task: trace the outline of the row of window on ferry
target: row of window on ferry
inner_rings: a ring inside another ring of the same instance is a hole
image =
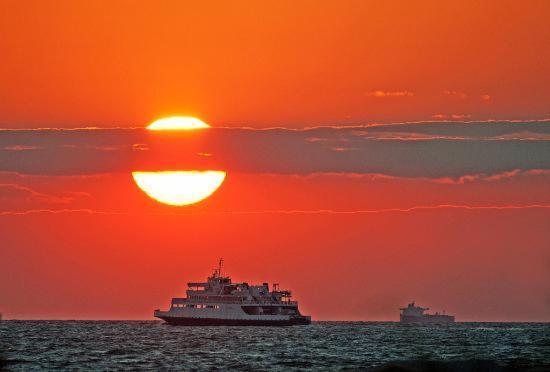
[[[215,309],[219,309],[219,305],[215,305],[197,304],[172,304],[172,308],[173,307],[185,308],[183,307],[191,308],[195,308],[204,309],[208,308]]]

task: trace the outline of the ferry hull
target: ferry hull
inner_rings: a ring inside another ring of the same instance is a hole
[[[176,317],[167,317],[160,316],[158,317],[170,325],[183,326],[282,326],[303,325],[307,325],[311,323],[311,321],[309,317],[294,318],[286,320],[273,320],[265,319],[267,320],[247,319],[232,319],[210,318],[198,318]]]

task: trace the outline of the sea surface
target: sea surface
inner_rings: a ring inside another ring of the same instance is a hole
[[[415,368],[419,366],[445,366],[446,370],[506,370],[550,366],[550,323],[458,323],[446,326],[414,326],[388,322],[316,322],[308,326],[278,327],[185,327],[169,326],[157,321],[1,321],[0,326],[0,364],[7,370],[204,370],[341,370],[388,369],[388,365],[406,365],[407,370],[424,370]]]

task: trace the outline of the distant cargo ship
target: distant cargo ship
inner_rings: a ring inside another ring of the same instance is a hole
[[[217,325],[267,325],[274,326],[303,325],[311,323],[311,317],[302,315],[299,310],[297,301],[291,301],[291,292],[287,290],[280,290],[277,284],[273,284],[273,288],[270,292],[268,282],[261,285],[250,285],[246,283],[232,283],[230,277],[222,275],[222,259],[212,276],[208,277],[207,282],[188,283],[187,298],[173,298],[170,309],[166,311],[155,310],[153,315],[172,325],[206,326]]]
[[[400,322],[407,324],[440,324],[455,323],[455,317],[451,315],[441,314],[436,312],[435,314],[424,314],[424,312],[430,309],[416,306],[414,300],[412,303],[408,304],[408,306],[404,308],[400,308],[401,312],[400,317]]]

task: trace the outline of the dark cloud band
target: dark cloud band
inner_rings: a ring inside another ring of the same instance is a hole
[[[76,175],[147,170],[180,169],[224,169],[229,171],[251,173],[307,174],[318,172],[375,173],[406,177],[459,177],[470,174],[493,174],[513,170],[550,169],[550,120],[524,122],[434,122],[346,127],[322,127],[297,130],[280,128],[264,129],[240,128],[215,128],[193,131],[171,132],[153,132],[142,129],[91,129],[69,130],[58,129],[22,130],[0,130],[0,170],[28,174],[61,175]]]

